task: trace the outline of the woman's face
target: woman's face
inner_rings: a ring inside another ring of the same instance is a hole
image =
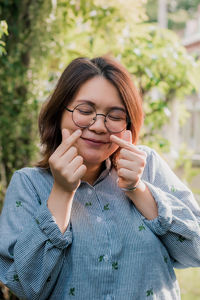
[[[79,154],[83,157],[85,166],[98,166],[113,153],[117,150],[118,146],[115,144],[110,142],[110,135],[113,134],[109,132],[105,126],[104,120],[105,118],[103,116],[99,115],[96,120],[94,124],[87,128],[82,129],[82,136],[78,140],[75,145],[77,147]],[[117,107],[125,110],[125,106],[121,100],[117,90],[113,84],[109,81],[103,77],[97,76],[85,82],[80,88],[72,102],[66,107],[72,111],[78,104],[91,102],[95,107],[97,114],[106,114],[112,108]],[[79,128],[74,122],[72,118],[72,112],[65,110],[63,113],[61,120],[61,129],[66,128],[72,133]],[[122,137],[122,132],[115,134],[119,137]]]

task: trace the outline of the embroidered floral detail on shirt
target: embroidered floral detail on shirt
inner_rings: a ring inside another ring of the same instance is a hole
[[[182,242],[186,240],[187,239],[182,236],[180,235],[179,234],[178,241]]]
[[[16,207],[18,207],[22,206],[22,202],[20,201],[16,201]]]
[[[164,262],[167,263],[168,261],[168,257],[164,256]]]
[[[104,205],[104,210],[109,210],[109,202],[108,204]]]
[[[102,256],[99,256],[99,262],[102,262],[104,257],[104,255],[100,255]]]
[[[146,295],[147,297],[153,295],[153,289],[151,287],[151,289],[146,291]]]
[[[39,224],[40,224],[39,220],[37,219],[35,219],[36,223]]]
[[[171,188],[171,192],[176,192],[177,188],[176,190],[175,186],[172,185]]]
[[[139,229],[139,231],[145,230],[146,229],[144,225],[143,224],[138,227]]]
[[[19,282],[19,278],[17,274],[14,274],[13,279],[13,281],[15,281]]]
[[[69,295],[74,296],[75,296],[75,288],[73,287],[74,288],[70,288],[70,290]]]
[[[118,270],[118,262],[113,262],[112,264],[112,268],[115,270]]]
[[[87,206],[91,206],[93,204],[90,202],[86,202],[85,204],[86,208]]]

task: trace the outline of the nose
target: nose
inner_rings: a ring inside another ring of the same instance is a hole
[[[89,129],[99,133],[107,133],[108,131],[105,125],[105,121],[106,121],[105,117],[107,117],[103,114],[97,114],[95,118],[93,119],[94,121],[94,123],[89,126]],[[100,117],[97,116],[102,116]]]

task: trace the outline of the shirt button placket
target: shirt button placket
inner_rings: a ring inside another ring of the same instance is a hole
[[[92,194],[92,190],[90,189],[89,188],[87,192],[89,196],[90,195]]]
[[[96,219],[98,223],[101,223],[102,222],[102,218],[98,216],[97,217]]]
[[[108,262],[109,261],[109,257],[106,253],[106,256],[105,254],[103,258],[105,262]]]

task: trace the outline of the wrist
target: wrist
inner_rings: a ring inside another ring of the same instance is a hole
[[[69,223],[70,219],[72,205],[75,192],[70,192],[63,190],[60,186],[55,183],[54,182],[51,192],[47,201],[47,206],[52,215],[55,219],[55,221],[57,224],[61,232],[64,233]]]
[[[122,191],[127,192],[134,192],[138,189],[142,187],[144,184],[141,180],[139,180],[136,185],[125,188],[121,188]]]
[[[54,182],[52,189],[52,193],[53,192],[62,197],[63,198],[69,198],[75,194],[75,190],[70,191],[65,188],[64,188],[55,181]]]

